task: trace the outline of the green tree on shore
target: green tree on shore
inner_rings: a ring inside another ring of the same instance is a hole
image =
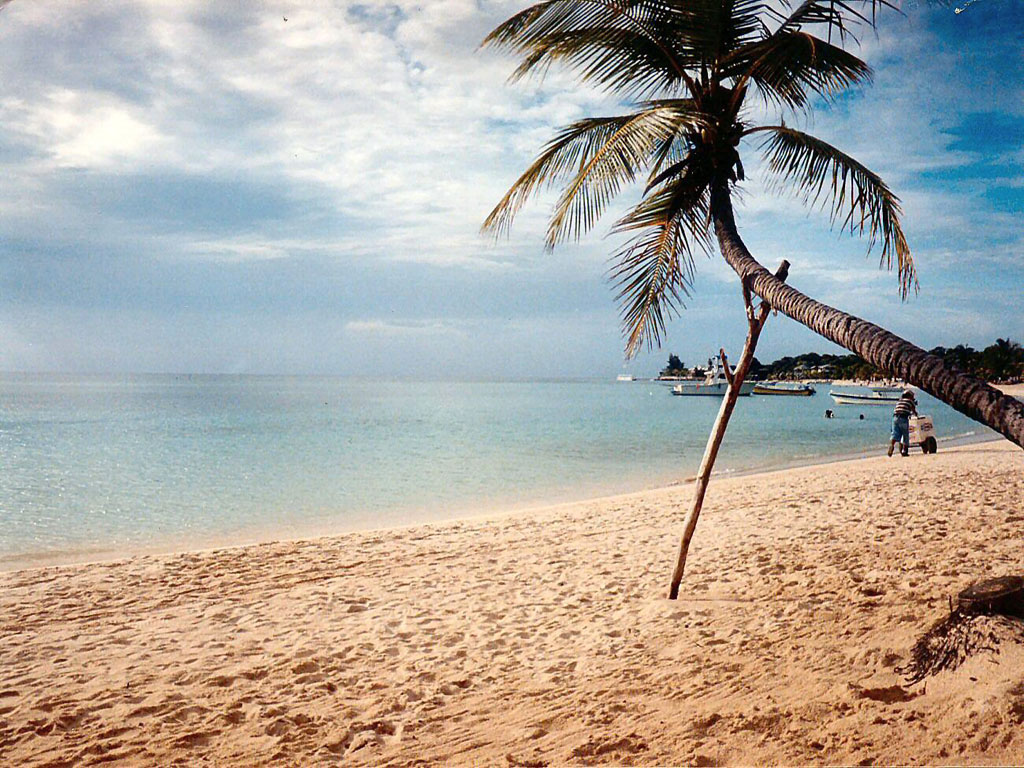
[[[686,374],[685,365],[676,354],[670,354],[665,368],[661,370],[660,375],[665,376],[682,376]]]
[[[1024,372],[1024,348],[1008,339],[1001,338],[981,352],[981,368],[987,378],[998,381],[1019,378]]]
[[[930,353],[942,358],[947,364],[961,371],[992,381],[1018,381],[1024,378],[1024,347],[1012,340],[1000,338],[993,344],[980,351],[961,344],[951,348],[939,347],[932,349]]]
[[[835,379],[870,379],[883,377],[886,373],[854,354],[843,355],[811,353],[792,356],[785,356],[767,364],[762,364],[754,358],[750,370],[752,376],[763,379],[780,379],[806,377],[808,372],[815,377]],[[1024,347],[1012,340],[999,338],[996,342],[980,351],[962,344],[949,348],[939,346],[929,350],[929,354],[941,358],[949,366],[976,377],[995,382],[1013,382],[1024,378]]]

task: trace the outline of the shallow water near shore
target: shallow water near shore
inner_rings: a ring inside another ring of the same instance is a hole
[[[672,397],[666,385],[650,381],[404,382],[305,377],[148,375],[124,376],[3,375],[0,384],[0,568],[121,554],[400,525],[622,492],[685,481],[695,473],[719,405],[719,398]],[[879,451],[886,446],[891,410],[888,406],[835,406],[824,384],[812,398],[751,396],[740,399],[716,466],[720,473],[747,472]],[[981,439],[995,434],[922,393],[920,411],[932,415],[941,441]],[[835,419],[824,419],[825,408],[835,411]]]

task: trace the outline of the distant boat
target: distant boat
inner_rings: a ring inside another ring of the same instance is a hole
[[[894,396],[899,398],[906,389],[906,387],[882,386],[871,386],[870,389],[874,392],[884,396]]]
[[[829,395],[838,404],[886,405],[896,403],[900,398],[901,390],[886,390],[876,389],[868,393],[858,393],[830,391]]]
[[[758,395],[806,396],[813,396],[816,392],[815,388],[807,384],[801,384],[794,386],[788,386],[774,382],[766,382],[753,385],[753,394]]]
[[[709,360],[709,368],[703,381],[695,381],[683,382],[672,387],[672,394],[679,396],[724,396],[728,388],[728,381],[723,370],[720,365],[720,360],[718,356]],[[743,396],[749,396],[753,391],[755,385],[751,382],[746,382],[741,385],[738,395]]]
[[[635,381],[635,377],[631,375],[627,374],[619,374],[616,380],[619,382],[630,382]]]

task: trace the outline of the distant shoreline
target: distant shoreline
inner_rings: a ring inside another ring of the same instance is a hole
[[[1016,383],[1014,384],[992,384],[992,386],[999,390],[1004,394],[1010,395],[1019,398],[1024,398],[1024,383]]]
[[[876,382],[866,382],[857,380],[843,379],[799,378],[797,379],[777,379],[781,381],[803,384],[826,384],[834,386],[883,386]],[[987,382],[992,387],[1006,394],[1017,397],[1024,397],[1024,382],[1007,384]],[[668,376],[658,376],[649,380],[655,382],[703,381],[701,378]],[[634,378],[634,382],[641,382],[646,380],[641,378]],[[765,381],[776,381],[776,379],[768,379]]]

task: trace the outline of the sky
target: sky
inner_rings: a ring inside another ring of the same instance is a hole
[[[672,352],[694,365],[722,347],[738,356],[746,330],[739,284],[720,256],[698,257],[695,290],[659,348],[626,361],[608,259],[620,242],[608,234],[617,206],[580,242],[545,251],[542,233],[554,197],[542,195],[523,209],[508,238],[496,242],[478,231],[487,213],[558,128],[584,116],[623,113],[626,105],[554,68],[545,79],[508,83],[515,59],[478,46],[486,33],[525,4],[506,0],[397,0],[393,2],[255,2],[171,0],[89,3],[13,0],[0,19],[0,371],[312,374],[399,378],[528,378],[654,375]],[[1024,342],[1024,4],[1018,0],[975,0],[966,7],[912,3],[882,16],[877,33],[862,31],[856,52],[875,70],[873,82],[806,116],[784,114],[787,123],[815,133],[878,172],[902,200],[907,234],[920,277],[920,294],[901,302],[896,275],[881,268],[865,242],[829,231],[827,216],[765,186],[755,143],[741,147],[748,175],[736,213],[740,231],[754,255],[772,269],[783,257],[791,262],[789,282],[815,298],[882,325],[925,348],[966,343],[980,348],[1003,336]],[[763,362],[806,351],[842,351],[781,314],[769,321],[756,354]]]

